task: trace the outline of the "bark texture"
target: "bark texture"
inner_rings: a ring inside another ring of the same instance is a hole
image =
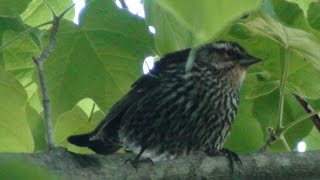
[[[152,165],[147,163],[139,164],[138,169],[133,168],[130,163],[124,164],[125,160],[134,156],[131,154],[117,154],[108,156],[92,155],[80,155],[69,152],[61,148],[58,148],[46,153],[23,154],[11,153],[4,153],[0,154],[0,158],[11,159],[23,159],[29,161],[37,166],[45,167],[58,176],[67,179],[159,179],[303,179],[320,179],[320,173],[319,169],[320,163],[320,151],[315,151],[300,153],[296,152],[286,153],[275,153],[247,154],[239,155],[242,161],[242,165],[236,165],[232,175],[229,165],[229,161],[224,157],[208,157],[202,153],[195,154],[170,161],[157,162]]]

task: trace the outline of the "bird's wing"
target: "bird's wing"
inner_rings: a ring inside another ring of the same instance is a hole
[[[169,64],[176,64],[185,63],[189,54],[190,49],[188,49],[165,55],[160,61],[156,62],[154,68],[150,72],[150,73],[142,76],[133,84],[131,90],[114,105],[106,116],[92,132],[87,134],[77,135],[69,137],[68,140],[71,143],[80,146],[88,147],[96,152],[100,154],[108,154],[113,152],[120,148],[119,144],[118,131],[119,130],[122,118],[127,111],[130,107],[134,107],[135,103],[140,99],[144,97],[149,92],[154,88],[158,88],[161,84],[161,76],[166,76],[165,70]]]
[[[130,92],[118,101],[111,109],[105,118],[97,127],[92,133],[92,138],[90,139],[95,139],[99,137],[99,132],[106,130],[104,128],[108,126],[109,131],[114,131],[119,129],[120,121],[121,123],[121,118],[129,107],[133,104],[139,99],[144,96],[146,91],[150,91],[150,89],[158,87],[160,84],[160,80],[163,72],[164,72],[168,65],[172,64],[176,64],[185,63],[189,54],[190,49],[184,50],[172,53],[166,55],[158,61],[156,62],[154,68],[150,72],[150,73],[142,76],[132,84]]]

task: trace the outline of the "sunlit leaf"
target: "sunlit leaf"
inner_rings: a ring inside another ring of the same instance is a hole
[[[87,148],[81,148],[73,145],[67,142],[67,138],[72,135],[78,134],[87,133],[93,130],[97,125],[103,117],[103,114],[99,111],[95,113],[92,117],[88,117],[85,113],[80,107],[76,106],[74,109],[63,114],[59,117],[55,125],[54,130],[55,143],[59,146],[63,146],[74,152],[81,153],[92,153],[92,151]]]
[[[47,149],[46,141],[45,126],[43,117],[34,109],[29,105],[27,105],[26,108],[26,113],[27,121],[33,137],[34,143],[34,151],[43,151]]]
[[[52,13],[51,12],[49,8],[44,2],[43,0],[32,0],[32,1],[28,7],[21,15],[21,17],[26,24],[30,26],[36,26],[40,24],[53,19]],[[72,0],[47,0],[47,1],[50,6],[54,11],[57,16],[70,6],[73,2]],[[74,8],[73,8],[63,17],[70,20],[72,20],[74,16]]]
[[[158,54],[161,55],[178,50],[185,49],[194,46],[198,41],[195,34],[194,34],[189,30],[184,27],[173,15],[164,8],[158,4],[158,1],[154,0],[146,0],[144,3],[144,7],[146,12],[146,16],[148,24],[154,27],[156,31],[155,36],[155,43],[157,50]]]
[[[183,0],[174,0],[176,1],[168,0],[158,0],[159,4],[165,8],[188,29],[194,33],[201,42],[205,42],[211,39],[215,36],[217,32],[222,30],[229,22],[235,18],[240,16],[246,11],[252,10],[258,6],[258,0],[248,0],[244,1],[236,0],[225,0],[221,1],[215,0],[189,1],[187,3]]]
[[[14,77],[6,72],[0,70],[0,145],[0,151],[5,152],[33,152],[34,146],[33,138],[26,120],[26,113],[25,108],[27,99],[27,95],[23,88]]]
[[[53,113],[54,119],[61,113],[72,109],[76,103],[84,98],[91,98],[105,111],[109,108],[125,93],[129,90],[131,85],[142,73],[142,64],[144,57],[150,54],[153,48],[153,40],[143,19],[133,15],[126,11],[118,9],[112,1],[106,0],[96,0],[89,4],[86,9],[82,14],[79,27],[68,21],[62,21],[59,32],[57,37],[58,41],[55,50],[45,64],[45,68],[48,80],[49,91],[53,109]]]
[[[260,12],[257,16],[253,16],[251,19],[241,23],[239,23],[248,29],[248,30],[257,34],[258,35],[267,37],[278,43],[285,48],[287,48],[291,51],[308,60],[313,64],[315,68],[320,69],[320,44],[318,40],[312,34],[305,31],[299,29],[291,28],[285,26],[275,20],[266,14]]]

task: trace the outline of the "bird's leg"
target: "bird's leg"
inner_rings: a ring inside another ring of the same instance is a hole
[[[231,170],[232,174],[234,169],[234,164],[236,163],[241,165],[242,163],[238,155],[234,152],[226,148],[222,148],[221,150],[212,149],[204,151],[206,152],[208,156],[225,156],[228,158],[230,165],[229,163]]]
[[[133,167],[136,168],[137,168],[139,163],[152,163],[150,164],[154,165],[153,161],[149,158],[144,159],[140,160],[139,160],[141,156],[145,150],[147,148],[143,147],[142,147],[138,155],[133,159],[130,158],[125,161],[124,164],[127,164],[125,163],[130,162]]]

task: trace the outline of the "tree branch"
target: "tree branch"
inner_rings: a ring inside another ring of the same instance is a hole
[[[128,10],[128,6],[126,5],[125,0],[119,0],[120,4],[121,4],[122,8]]]
[[[130,154],[118,154],[106,156],[94,155],[81,155],[70,153],[63,149],[56,149],[46,153],[24,154],[4,153],[0,154],[0,159],[5,158],[15,159],[20,158],[30,161],[36,165],[48,168],[55,174],[59,176],[66,176],[66,179],[227,179],[233,178],[238,179],[275,179],[280,178],[285,179],[296,178],[294,179],[320,177],[319,165],[320,159],[320,151],[314,151],[301,153],[295,152],[286,153],[254,154],[248,154],[240,155],[243,164],[235,167],[233,175],[231,173],[228,161],[225,157],[208,157],[201,153],[180,158],[176,160],[155,162],[154,166],[147,164],[140,164],[137,170],[132,167],[130,163],[123,164],[126,159],[133,156]]]
[[[313,113],[315,112],[311,105],[302,97],[294,94],[294,95],[296,99],[304,109],[307,113]],[[312,120],[315,126],[318,130],[320,133],[320,116],[317,114],[314,115],[310,117]]]
[[[53,50],[56,44],[56,37],[58,30],[59,26],[60,18],[54,16],[52,23],[51,33],[50,34],[48,46],[43,50],[39,57],[33,57],[33,61],[35,62],[37,68],[40,85],[40,88],[42,96],[42,101],[44,112],[45,125],[46,129],[46,133],[48,149],[51,150],[54,146],[53,132],[51,116],[51,106],[48,91],[47,83],[43,65],[45,61],[49,56]]]

